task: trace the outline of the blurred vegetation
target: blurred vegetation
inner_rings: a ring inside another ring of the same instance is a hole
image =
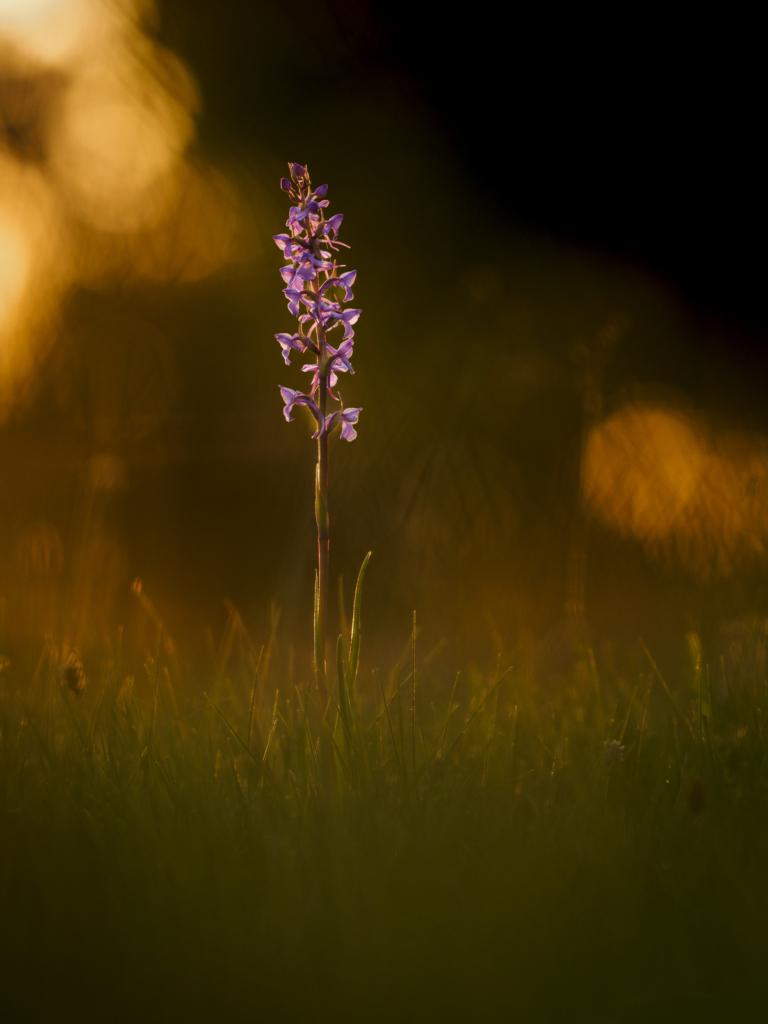
[[[269,1021],[430,1019],[623,1022],[724,1020],[761,1006],[766,949],[764,864],[768,846],[764,623],[743,638],[738,660],[709,666],[697,636],[688,637],[690,664],[671,692],[647,649],[634,676],[596,671],[593,651],[584,646],[570,675],[543,679],[527,672],[523,652],[490,675],[462,671],[452,682],[421,650],[416,634],[388,675],[372,672],[365,656],[355,684],[341,641],[344,686],[323,702],[294,673],[290,656],[271,641],[257,649],[234,608],[210,667],[184,661],[150,601],[138,592],[155,651],[136,672],[118,634],[99,664],[84,667],[74,654],[46,647],[32,676],[24,679],[6,662],[0,670],[0,958],[5,1021],[219,1020],[228,1017]]]

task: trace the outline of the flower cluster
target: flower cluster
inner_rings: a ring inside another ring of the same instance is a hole
[[[291,411],[296,405],[308,407],[317,422],[316,438],[321,438],[340,425],[342,438],[352,441],[361,408],[345,408],[336,389],[340,372],[354,373],[351,362],[354,339],[354,325],[362,312],[358,309],[344,309],[342,304],[352,300],[356,271],[347,271],[335,261],[338,248],[345,245],[337,239],[343,214],[325,218],[327,184],[313,191],[307,169],[299,164],[290,163],[290,179],[281,179],[281,186],[293,202],[287,223],[288,232],[273,237],[288,262],[281,270],[289,312],[299,320],[299,331],[293,334],[276,333],[287,366],[293,351],[312,354],[316,359],[301,368],[313,374],[309,394],[284,387],[280,387],[286,420],[292,421]],[[329,332],[341,327],[342,341],[334,348],[327,339]],[[327,394],[339,403],[340,408],[329,415],[326,409]]]

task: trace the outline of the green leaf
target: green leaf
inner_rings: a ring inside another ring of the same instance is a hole
[[[368,563],[371,556],[370,550],[365,557],[360,570],[356,586],[353,608],[353,613],[350,643],[350,650],[347,674],[349,689],[353,692],[355,684],[359,662],[361,627],[361,606],[363,581]]]

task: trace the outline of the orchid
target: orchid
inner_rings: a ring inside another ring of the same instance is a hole
[[[302,337],[301,333],[296,333],[292,335],[283,333],[275,335],[281,347],[286,365],[290,365],[290,356],[292,349],[302,353],[308,348],[307,343],[308,339]]]
[[[318,443],[318,459],[316,479],[316,516],[318,532],[318,567],[315,610],[315,669],[319,688],[325,689],[325,642],[328,590],[329,553],[328,478],[328,436],[339,427],[342,440],[353,441],[361,408],[345,408],[336,388],[341,373],[355,374],[352,365],[354,328],[362,310],[343,306],[355,298],[352,290],[357,274],[337,262],[336,255],[340,247],[349,248],[337,239],[344,215],[338,213],[326,219],[328,185],[323,185],[313,191],[307,167],[289,162],[289,178],[282,178],[280,184],[292,202],[286,224],[288,231],[273,236],[287,263],[280,270],[289,311],[299,322],[299,332],[275,334],[285,362],[289,366],[292,352],[314,355],[315,359],[300,368],[313,374],[308,394],[280,386],[286,421],[292,422],[292,410],[297,406],[307,407],[317,423],[313,437]],[[342,341],[335,348],[328,340],[328,333],[341,326]],[[327,409],[329,397],[340,405],[333,413]]]
[[[308,407],[318,424],[318,428],[312,438],[319,438],[324,430],[326,425],[324,417],[311,397],[300,393],[291,389],[281,387],[280,390],[285,404],[284,415],[288,422],[292,422],[291,411],[295,405],[303,405]]]
[[[341,435],[343,439],[351,441],[356,438],[357,434],[354,425],[357,423],[360,410],[359,408],[349,408],[335,411],[328,420],[328,429],[332,430],[336,425],[341,424]]]

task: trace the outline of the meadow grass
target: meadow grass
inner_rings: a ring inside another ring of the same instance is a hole
[[[213,666],[184,666],[157,620],[157,641],[140,674],[129,675],[118,640],[105,647],[82,696],[69,689],[51,640],[33,671],[23,677],[7,664],[0,674],[0,1003],[5,1021],[240,1020],[269,1021],[645,1021],[730,1020],[763,1004],[768,888],[766,882],[768,775],[764,729],[765,682],[753,672],[726,678],[724,695],[712,697],[703,660],[675,684],[661,678],[650,651],[636,680],[598,671],[590,650],[576,651],[572,673],[547,681],[502,663],[493,675],[466,670],[449,680],[419,658],[414,641],[387,675],[362,667],[354,687],[331,690],[326,701],[308,684],[291,685],[269,646],[256,650],[234,609]]]

